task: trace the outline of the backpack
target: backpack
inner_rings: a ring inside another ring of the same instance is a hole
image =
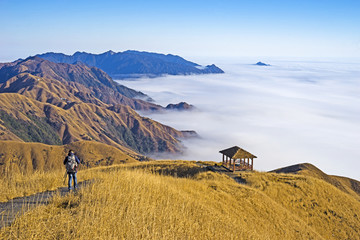
[[[76,169],[78,165],[75,158],[75,155],[71,155],[73,156],[69,156],[67,157],[66,168],[67,172],[76,172]]]

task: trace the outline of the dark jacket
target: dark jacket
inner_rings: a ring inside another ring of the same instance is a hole
[[[66,157],[65,158],[63,162],[63,163],[65,166],[68,161],[68,157],[71,156],[70,154]],[[79,158],[75,155],[74,154],[75,158],[76,161],[78,165],[79,163],[80,165],[80,161]],[[75,168],[75,172],[77,172],[77,168]]]

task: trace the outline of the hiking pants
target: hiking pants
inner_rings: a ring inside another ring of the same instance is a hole
[[[74,178],[74,189],[76,189],[77,185],[77,181],[76,172],[68,172],[69,179],[68,182],[68,189],[71,190],[72,181]]]

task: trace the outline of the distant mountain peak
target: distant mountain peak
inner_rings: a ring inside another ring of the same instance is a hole
[[[74,55],[80,55],[85,53],[87,52],[82,52],[78,51],[73,54]]]
[[[111,50],[110,50],[108,51],[102,54],[104,54],[113,55],[117,53]]]
[[[71,64],[75,62],[80,61],[89,66],[93,66],[101,69],[114,78],[117,79],[131,78],[145,76],[155,77],[165,75],[178,75],[201,74],[223,73],[225,72],[213,64],[200,68],[199,69],[199,64],[186,60],[179,56],[171,54],[164,54],[141,51],[133,50],[129,50],[122,52],[114,52],[110,50],[101,54],[94,54],[83,52],[77,52],[72,55],[67,55],[60,53],[46,53],[38,55],[37,56],[56,63],[66,63]]]

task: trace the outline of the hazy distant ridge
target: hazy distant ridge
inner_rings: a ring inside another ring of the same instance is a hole
[[[77,52],[72,55],[66,55],[62,53],[55,53],[51,52],[37,55],[37,56],[56,63],[67,63],[72,64],[79,61],[91,66],[98,67],[113,77],[118,79],[130,77],[137,77],[145,75],[152,77],[160,76],[165,74],[174,75],[204,74],[217,73],[224,73],[224,71],[214,65],[200,66],[200,65],[186,60],[179,56],[168,54],[167,55],[155,53],[134,51],[126,51],[117,53],[110,51],[100,54],[94,54],[83,52]]]

